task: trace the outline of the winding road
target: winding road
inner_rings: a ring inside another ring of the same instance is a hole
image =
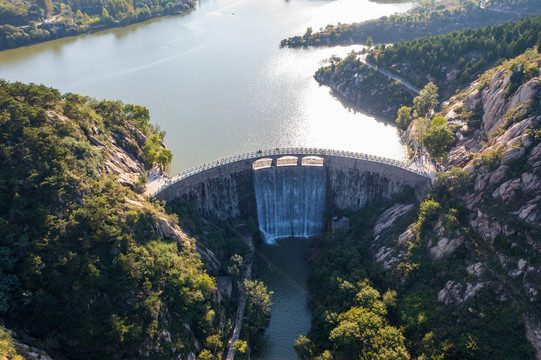
[[[398,82],[409,90],[416,94],[417,95],[419,95],[420,91],[420,89],[419,89],[409,82],[402,78],[394,74],[393,74],[386,70],[379,68],[376,66],[370,63],[366,60],[366,54],[364,55],[360,55],[359,58],[360,61],[367,66],[379,72],[384,75],[389,77]]]

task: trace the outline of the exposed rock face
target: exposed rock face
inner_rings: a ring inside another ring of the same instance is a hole
[[[525,315],[526,334],[527,338],[537,351],[536,359],[541,360],[541,325],[538,320],[532,318]]]
[[[466,268],[466,272],[467,271],[469,275],[478,277],[478,278],[482,276],[485,270],[483,264],[480,262],[476,262],[478,263],[471,264]]]
[[[517,201],[518,197],[528,199],[512,212],[520,218],[531,223],[541,220],[539,210],[541,155],[541,144],[533,144],[530,129],[536,121],[540,121],[541,117],[532,116],[520,118],[512,124],[508,113],[539,97],[541,91],[539,78],[532,79],[520,86],[510,97],[507,93],[513,73],[501,70],[494,73],[489,83],[481,90],[472,86],[466,97],[465,106],[468,111],[479,111],[483,113],[481,129],[460,138],[452,149],[446,166],[463,166],[475,175],[474,192],[464,195],[464,202],[472,213],[470,224],[483,238],[491,243],[497,235],[508,235],[508,230],[496,216],[488,215],[489,211],[483,207],[483,203],[487,196],[505,205],[509,205]],[[490,152],[501,154],[495,166],[482,165],[481,157],[490,155]],[[512,176],[511,168],[524,159],[530,167],[526,172]],[[461,114],[449,113],[450,119],[456,119]],[[482,146],[483,137],[489,139],[486,146]],[[452,101],[448,108],[454,108]],[[478,152],[478,157],[470,154]]]
[[[217,279],[217,288],[222,297],[229,299],[231,296],[233,288],[232,281],[231,277],[223,276],[219,276]]]
[[[484,131],[488,134],[497,126],[505,110],[506,101],[505,100],[505,90],[508,86],[511,78],[511,73],[504,77],[503,74],[505,71],[501,70],[494,74],[491,80],[490,85],[481,92],[481,102],[483,110],[483,121]]]
[[[446,237],[442,237],[444,238],[439,239],[436,245],[429,249],[430,255],[433,260],[438,260],[452,253],[457,250],[460,246],[464,244],[464,238],[460,237],[453,239],[449,239]]]
[[[212,251],[197,243],[192,239],[178,227],[172,225],[165,219],[161,219],[160,226],[159,224],[158,232],[162,237],[172,239],[186,248],[190,248],[192,246],[196,246],[197,251],[208,267],[209,273],[215,276],[219,274],[220,267],[220,263]]]
[[[465,108],[469,111],[482,112],[481,128],[458,137],[445,166],[462,166],[471,173],[472,191],[464,194],[462,200],[470,212],[470,224],[473,230],[491,246],[501,267],[502,276],[522,283],[523,297],[530,302],[538,302],[541,289],[541,268],[531,265],[526,259],[531,256],[541,257],[541,239],[534,239],[528,229],[538,227],[541,221],[541,144],[536,143],[531,130],[541,119],[538,112],[525,111],[530,104],[539,101],[541,93],[540,78],[536,77],[519,86],[513,94],[508,93],[514,72],[522,70],[518,69],[510,71],[501,70],[495,73],[483,89],[472,88],[466,93]],[[484,283],[471,284],[449,281],[438,294],[438,300],[446,304],[459,304],[474,296]],[[532,326],[540,320],[526,322],[529,334],[528,338],[538,351],[537,358],[541,359],[541,336],[537,336],[538,327]],[[467,266],[468,275],[481,279],[484,275],[486,266],[481,261]],[[435,251],[448,245],[447,239],[439,238],[438,244],[429,250],[434,257]],[[448,113],[449,118],[459,122],[461,114]],[[504,301],[510,297],[503,290],[498,299]],[[451,100],[449,110],[454,106]]]
[[[393,227],[397,220],[411,212],[414,208],[414,204],[395,204],[386,210],[379,216],[373,230],[374,248],[374,261],[382,263],[385,270],[394,271],[404,257],[407,245],[413,238],[414,236],[411,225],[408,230],[400,235],[397,241],[397,245],[391,244],[384,246],[380,245],[383,243],[389,243],[388,235],[386,235]]]
[[[53,360],[46,352],[40,349],[33,347],[17,342],[15,342],[14,345],[16,349],[28,359],[31,360]]]
[[[125,130],[130,136],[115,132],[109,137],[105,139],[98,128],[94,127],[87,136],[91,144],[97,148],[103,150],[105,159],[102,171],[106,174],[114,175],[119,183],[129,186],[133,189],[140,173],[144,173],[147,169],[145,165],[146,160],[142,150],[148,138],[130,123],[125,123]],[[58,114],[54,111],[48,111],[47,116],[51,119],[55,119],[56,121],[65,122],[66,118],[62,115]],[[163,172],[163,169],[157,169],[158,172]]]
[[[443,288],[443,289],[438,292],[438,301],[443,303],[446,305],[455,304],[459,304],[465,302],[469,299],[475,296],[477,292],[485,286],[486,286],[486,283],[481,282],[474,285],[468,282],[467,282],[465,286],[461,283],[458,283],[454,281],[448,281]]]
[[[400,217],[406,214],[413,209],[414,205],[412,204],[396,204],[388,209],[381,215],[378,218],[374,227],[374,240],[377,241],[380,237],[383,231],[387,229]]]
[[[382,246],[379,250],[374,256],[374,260],[377,262],[383,263],[383,268],[386,270],[393,270],[397,267],[404,255],[404,251],[399,251],[395,248]]]

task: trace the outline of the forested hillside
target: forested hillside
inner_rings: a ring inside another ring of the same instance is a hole
[[[541,359],[540,295],[541,291],[541,76],[541,55],[537,48],[531,48],[518,56],[488,70],[438,109],[437,87],[430,83],[413,102],[414,111],[403,125],[407,126],[406,139],[416,156],[428,156],[441,165],[434,189],[419,202],[408,194],[374,204],[358,213],[345,213],[352,225],[347,229],[328,233],[317,243],[318,255],[312,265],[310,288],[314,317],[309,338],[301,336],[294,345],[301,359],[350,359],[354,358],[401,359]]]
[[[411,40],[420,37],[443,34],[468,28],[477,28],[492,25],[500,24],[506,21],[515,20],[528,15],[540,15],[539,3],[535,0],[495,0],[476,2],[470,0],[452,1],[421,1],[411,10],[407,13],[388,16],[360,23],[328,25],[318,31],[309,27],[303,36],[296,36],[282,40],[281,45],[290,47],[309,46],[325,46],[378,43],[392,43]]]
[[[530,17],[495,26],[476,29],[470,29],[439,36],[425,37],[406,42],[402,42],[389,46],[373,46],[366,56],[367,60],[379,69],[383,69],[395,74],[421,88],[431,81],[440,89],[440,100],[447,99],[457,91],[465,87],[479,75],[488,69],[522,53],[528,48],[533,47],[541,48],[541,17]],[[330,65],[321,68],[314,74],[318,81],[329,86],[343,96],[352,101],[364,109],[389,119],[394,119],[397,111],[401,106],[410,106],[413,96],[404,86],[364,64],[359,59],[363,54],[351,54],[343,59],[330,58]],[[524,81],[537,75],[536,69],[527,67],[515,81]]]
[[[98,101],[73,94],[62,94],[48,87],[0,81],[0,319],[10,328],[17,331],[18,337],[46,350],[55,358],[102,359],[147,357],[167,359],[201,351],[207,336],[222,336],[218,322],[224,311],[215,301],[215,280],[207,274],[193,240],[176,236],[176,217],[166,214],[159,203],[148,201],[138,194],[145,180],[145,171],[153,166],[166,167],[172,155],[161,143],[163,135],[150,125],[148,109],[110,101]]]
[[[444,95],[453,94],[458,87],[467,85],[477,76],[494,65],[523,53],[526,49],[536,45],[541,46],[541,17],[530,17],[496,26],[477,29],[469,29],[440,36],[419,38],[408,42],[400,42],[381,50],[376,50],[369,55],[368,59],[380,67],[389,68],[391,72],[399,74],[420,87],[431,81],[441,88]],[[532,77],[536,75],[534,70],[528,76]]]
[[[35,2],[27,0],[7,0],[0,2],[0,50],[8,49],[67,36],[71,36],[112,27],[130,24],[147,20],[153,17],[177,14],[190,10],[194,7],[194,0],[161,0],[157,1],[109,0],[104,1],[92,0],[39,0]]]

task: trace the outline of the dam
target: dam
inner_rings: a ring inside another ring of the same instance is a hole
[[[284,148],[260,151],[231,156],[186,170],[173,177],[151,196],[167,202],[191,201],[203,216],[218,220],[257,219],[260,230],[268,243],[272,243],[275,239],[289,237],[310,237],[322,233],[325,228],[325,215],[361,209],[369,203],[380,198],[391,199],[394,195],[404,191],[420,194],[430,186],[431,175],[413,168],[399,161],[365,154],[327,149],[303,148]]]

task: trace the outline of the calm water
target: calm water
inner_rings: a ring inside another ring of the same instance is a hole
[[[412,4],[380,4],[364,0],[201,0],[195,10],[182,16],[157,19],[146,23],[75,38],[69,38],[0,53],[0,77],[13,81],[41,83],[58,88],[64,92],[75,92],[99,98],[118,99],[147,106],[151,112],[152,121],[167,131],[166,142],[174,154],[171,172],[240,152],[286,146],[314,146],[357,151],[400,159],[405,149],[394,128],[361,113],[355,113],[330,96],[327,87],[319,87],[312,76],[323,60],[334,54],[345,56],[352,48],[300,49],[279,49],[280,40],[292,35],[302,34],[308,26],[318,29],[330,23],[358,21],[407,10]]]
[[[318,29],[330,23],[360,21],[407,10],[412,4],[380,4],[364,0],[201,0],[194,11],[182,16],[158,19],[142,24],[81,37],[64,39],[0,53],[0,77],[13,81],[41,83],[58,88],[64,92],[75,92],[98,98],[117,99],[146,106],[150,109],[152,121],[168,132],[165,141],[174,154],[171,172],[177,172],[188,167],[236,153],[274,147],[295,146],[323,147],[362,152],[399,159],[404,157],[405,149],[394,127],[344,106],[330,95],[328,88],[318,86],[313,77],[315,70],[333,54],[344,56],[355,47],[312,49],[279,49],[280,40],[292,35],[302,34],[308,26]],[[310,312],[306,302],[305,285],[309,272],[308,264],[304,260],[305,239],[281,241],[278,246],[261,245],[261,254],[271,260],[272,265],[263,265],[262,278],[275,293],[271,322],[266,334],[266,344],[259,358],[287,360],[295,358],[292,347],[295,339],[310,329]]]
[[[276,245],[261,244],[256,252],[259,276],[267,286],[268,290],[275,292],[273,299],[273,305],[270,323],[266,331],[263,346],[252,358],[256,360],[283,360],[296,359],[293,347],[295,341],[301,334],[305,335],[310,327],[311,312],[307,300],[307,280],[310,270],[309,264],[305,259],[305,252],[307,244],[307,239],[288,238],[290,239],[278,239]]]

